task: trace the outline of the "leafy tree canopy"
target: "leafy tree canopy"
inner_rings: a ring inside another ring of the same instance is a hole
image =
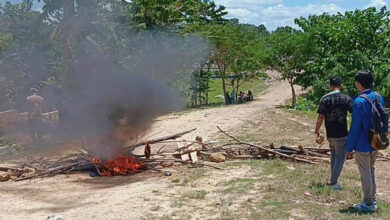
[[[303,30],[307,36],[310,47],[309,57],[305,66],[305,74],[299,77],[299,83],[307,88],[312,87],[312,97],[319,99],[328,89],[328,80],[331,76],[338,75],[343,79],[346,92],[352,95],[356,95],[356,90],[354,86],[354,76],[359,69],[366,69],[372,71],[375,75],[375,89],[388,97],[390,94],[390,77],[389,73],[390,69],[390,12],[384,7],[378,11],[374,8],[369,8],[365,10],[357,10],[335,15],[325,14],[296,19],[295,21]]]

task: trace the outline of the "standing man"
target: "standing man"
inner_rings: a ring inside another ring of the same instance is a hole
[[[351,157],[355,151],[355,158],[361,177],[361,181],[364,194],[364,201],[353,206],[357,211],[374,212],[377,210],[376,193],[375,166],[376,158],[378,152],[371,147],[369,138],[368,137],[368,133],[370,125],[371,115],[371,105],[365,98],[361,97],[362,95],[367,97],[374,102],[379,99],[380,103],[383,107],[384,103],[383,97],[371,90],[374,79],[372,73],[368,71],[359,71],[355,76],[355,85],[360,93],[359,97],[356,98],[353,104],[352,122],[349,135],[346,143],[348,154]]]
[[[34,88],[31,88],[30,91],[31,95],[27,97],[27,101],[29,113],[29,123],[30,133],[33,143],[36,144],[40,142],[42,138],[42,133],[41,135],[42,129],[42,115],[44,112],[44,98],[38,95],[38,90]]]
[[[236,93],[234,89],[233,90],[231,94],[231,104],[235,104],[236,102],[235,98],[236,100]]]
[[[348,135],[347,120],[347,111],[352,112],[353,101],[350,97],[340,92],[343,86],[340,77],[331,77],[329,86],[332,91],[321,98],[320,105],[318,111],[318,117],[315,132],[316,139],[320,139],[320,129],[324,120],[326,129],[327,137],[331,151],[331,173],[330,184],[332,189],[337,190],[341,190],[342,188],[338,183],[338,179],[341,173],[345,161],[346,153],[345,143]]]

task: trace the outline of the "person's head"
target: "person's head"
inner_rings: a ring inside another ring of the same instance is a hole
[[[343,86],[341,78],[336,76],[332,76],[334,77],[331,77],[329,82],[329,86],[331,90],[341,90]]]
[[[35,88],[31,88],[30,91],[31,94],[37,94],[38,92],[39,91]]]
[[[355,84],[357,88],[360,92],[363,91],[367,89],[371,89],[373,85],[374,79],[373,75],[370,71],[364,70],[359,70],[355,76]]]

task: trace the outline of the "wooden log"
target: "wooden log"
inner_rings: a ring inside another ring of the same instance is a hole
[[[17,168],[7,167],[0,167],[0,171],[5,171],[5,172],[9,170],[17,172],[21,172],[22,170]]]
[[[167,136],[155,139],[153,139],[145,141],[138,143],[135,144],[126,148],[125,151],[127,153],[129,153],[138,147],[142,146],[146,143],[151,144],[156,143],[167,140],[174,139],[178,138],[184,135],[192,132],[196,130],[196,128],[190,130],[182,132]]]
[[[259,159],[263,158],[259,155],[229,155],[228,158],[231,159],[245,160],[246,159]]]
[[[302,147],[303,146],[298,146],[298,149],[290,147],[286,147],[290,149],[294,149],[298,150],[299,148],[299,152],[303,154],[312,156],[321,157],[329,157],[329,155],[325,154],[323,154],[311,151],[310,149]]]
[[[390,158],[383,156],[376,156],[379,158],[390,161]]]
[[[315,152],[308,150],[307,151],[310,156],[323,157],[329,157],[329,155],[328,154],[324,154]]]
[[[289,159],[294,160],[294,159],[300,162],[302,162],[312,164],[313,162],[308,160],[297,158],[295,158],[291,156],[281,153],[278,152],[271,149],[267,149],[267,148],[255,145],[254,144],[241,141],[232,136],[228,134],[224,131],[218,126],[216,127],[224,134],[237,142],[251,146],[258,148],[261,151],[266,151],[266,152],[271,154],[280,156],[280,157]]]
[[[316,152],[327,153],[331,151],[331,149],[325,149],[315,148],[305,147],[306,150],[315,151]]]
[[[197,152],[192,152],[188,155],[190,155],[190,158],[193,163],[199,162],[198,161]]]
[[[331,151],[330,149],[324,149],[312,148],[308,148],[304,147],[305,150],[309,152],[307,153],[313,152],[322,154],[327,155],[327,153]],[[300,152],[300,149],[295,147],[293,147],[281,146],[280,149],[283,149],[294,150],[298,152]]]
[[[299,149],[301,153],[303,153],[305,155],[309,155],[307,150],[305,150],[302,146],[298,146]]]
[[[285,146],[281,146],[280,149],[284,150],[295,151],[297,154],[299,151],[299,149],[292,147]]]
[[[280,153],[286,154],[289,155],[295,154],[299,153],[296,151],[284,149],[273,149],[276,151]]]
[[[304,155],[294,155],[294,157],[303,159],[313,161],[318,161],[323,162],[330,163],[329,159],[321,157],[310,156]]]

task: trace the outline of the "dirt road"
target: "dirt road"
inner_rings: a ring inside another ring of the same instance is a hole
[[[92,178],[85,174],[67,176],[63,175],[45,179],[21,182],[10,182],[0,183],[0,219],[43,219],[52,214],[60,215],[67,219],[149,219],[154,217],[150,213],[157,212],[156,216],[170,215],[174,212],[180,211],[180,207],[172,207],[172,199],[183,193],[181,189],[171,187],[172,183],[176,178],[195,171],[185,171],[174,170],[175,176],[167,178],[163,173],[146,172],[139,175],[127,177],[97,178]],[[271,108],[283,104],[291,95],[290,87],[287,82],[275,81],[269,85],[268,89],[259,96],[255,97],[254,101],[246,104],[200,110],[174,114],[158,118],[151,129],[151,135],[160,136],[186,130],[192,128],[198,128],[197,131],[183,137],[191,141],[198,135],[209,141],[217,137],[217,125],[227,130],[237,127],[245,121],[261,113],[264,109]],[[228,172],[218,171],[219,180],[213,178],[201,183],[200,188],[206,188],[212,186],[218,187],[220,182],[227,181],[232,177],[245,175],[246,171],[241,169],[236,172]],[[213,209],[205,203],[202,209]],[[192,217],[197,218],[196,213]],[[197,216],[204,219],[204,216]],[[214,210],[209,210],[210,214]],[[214,217],[218,217],[216,212]]]
[[[262,110],[276,107],[281,105],[291,98],[291,86],[285,81],[273,80],[267,89],[259,95],[254,98],[254,101],[238,105],[234,105],[190,111],[185,113],[172,114],[167,116],[160,117],[156,119],[150,130],[150,136],[163,136],[194,128],[198,129],[194,132],[183,136],[183,139],[194,141],[196,136],[201,136],[204,141],[212,141],[216,139],[218,130],[215,126],[219,126],[224,129],[229,130],[238,126],[247,120],[249,120],[262,111]],[[302,93],[302,91],[297,85],[295,88],[298,94]]]

